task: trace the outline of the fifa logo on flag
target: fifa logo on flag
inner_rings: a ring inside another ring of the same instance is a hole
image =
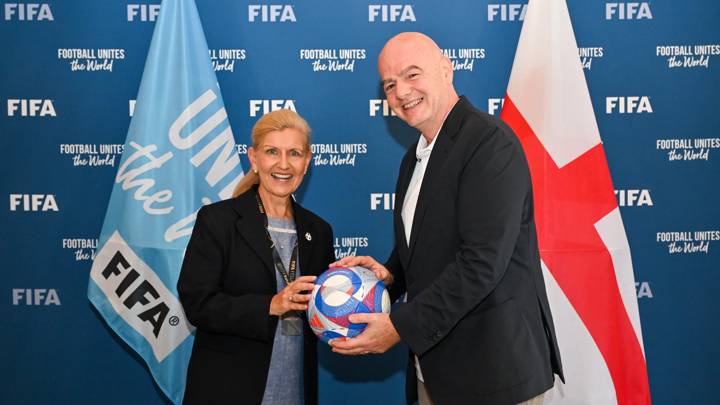
[[[44,3],[40,4],[36,3],[6,3],[4,8],[5,12],[5,21],[10,21],[14,19],[21,21],[41,21],[45,20],[50,21],[54,21],[54,17],[49,5]]]
[[[606,3],[606,7],[605,20],[611,20],[615,19],[622,20],[630,20],[653,19],[652,13],[648,2],[644,2],[640,3],[636,2],[629,2],[627,3]]]
[[[47,99],[7,99],[7,115],[10,117],[15,116],[17,112],[21,117],[51,116],[53,117],[57,116],[54,106],[51,100]]]
[[[127,4],[127,21],[130,22],[136,21],[136,18],[140,17],[137,21],[148,22],[152,22],[156,21],[160,11],[160,4]]]
[[[158,276],[127,244],[116,230],[97,254],[91,272],[91,277],[106,296],[114,298],[109,301],[114,309],[128,324],[145,338],[152,348],[157,361],[161,361],[177,347],[191,332],[190,327],[186,320],[180,303],[174,294],[170,292]],[[174,330],[170,331],[167,325],[172,326]]]

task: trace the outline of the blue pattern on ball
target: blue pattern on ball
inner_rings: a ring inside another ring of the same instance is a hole
[[[389,297],[384,283],[376,278],[371,271],[362,267],[349,268],[339,267],[327,270],[317,278],[308,309],[308,318],[311,328],[320,339],[326,343],[333,339],[340,338],[352,338],[358,336],[366,327],[366,323],[353,323],[349,321],[348,316],[355,313],[368,313],[383,312],[383,303],[385,299],[385,312],[389,312]],[[338,305],[332,305],[328,303],[328,298],[334,294],[336,302],[343,301]],[[326,284],[332,277],[340,277],[340,279],[332,279],[333,285]]]

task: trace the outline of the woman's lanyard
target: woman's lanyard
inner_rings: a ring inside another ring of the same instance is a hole
[[[259,211],[263,218],[266,234],[270,242],[270,246],[275,268],[281,274],[287,286],[294,281],[296,277],[298,254],[298,247],[297,238],[295,241],[292,252],[289,265],[289,272],[285,267],[275,246],[275,243],[268,230],[269,225],[267,216],[262,202],[258,194],[254,194],[258,205]]]
[[[263,218],[266,234],[270,242],[270,246],[272,253],[275,268],[282,276],[287,286],[295,280],[296,276],[298,253],[298,244],[296,238],[292,252],[289,267],[289,271],[286,271],[279,254],[276,249],[275,244],[268,230],[269,225],[267,216],[262,202],[258,194],[254,194],[256,199],[259,211]],[[303,333],[303,323],[298,312],[294,311],[288,311],[280,317],[281,333],[286,336],[301,336]]]

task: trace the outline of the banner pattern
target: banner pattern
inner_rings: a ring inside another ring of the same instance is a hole
[[[122,153],[130,154],[150,145],[144,140],[135,141],[139,148],[124,146],[133,114],[146,114],[148,123],[160,125],[160,117],[174,123],[194,101],[203,106],[208,89],[218,96],[184,126],[178,121],[180,139],[220,110],[220,94],[215,82],[197,86],[180,109],[171,96],[156,110],[145,112],[141,82],[160,8],[160,0],[101,1],[9,0],[0,5],[0,51],[5,58],[0,68],[0,151],[1,191],[7,202],[0,215],[5,299],[0,306],[4,361],[0,381],[6,399],[14,403],[165,403],[165,397],[142,358],[109,328],[86,298],[92,262],[113,232],[100,233],[117,176],[140,166],[142,157],[123,168]],[[720,167],[720,116],[717,112],[720,77],[719,1],[588,2],[568,0],[568,8],[614,190],[630,248],[652,399],[656,404],[697,403],[713,397],[714,376],[720,375],[720,353],[717,348],[719,308],[715,295],[720,259],[720,191],[715,186]],[[383,261],[391,249],[393,193],[400,157],[419,135],[392,115],[384,101],[376,70],[377,55],[385,40],[399,31],[416,30],[430,34],[453,62],[456,88],[479,108],[496,115],[500,114],[527,5],[523,0],[359,2],[355,0],[279,1],[196,1],[227,117],[200,144],[232,127],[240,162],[246,169],[250,127],[264,112],[287,107],[306,117],[313,129],[313,163],[296,197],[303,205],[321,215],[334,226],[336,255],[370,254]],[[350,398],[359,405],[379,397],[389,404],[402,404],[406,350],[399,346],[386,355],[341,359],[320,346],[321,403],[333,403],[333,398]],[[162,168],[190,160],[197,151],[173,146],[166,129],[156,132],[168,142],[150,153],[157,158],[174,153]],[[170,88],[183,88],[174,76],[195,67],[179,63],[170,53],[157,55],[157,63],[174,73],[161,79]],[[214,201],[231,179],[229,175],[176,211],[190,214],[206,196]],[[221,149],[198,166],[204,180]],[[157,179],[145,197],[168,188]],[[137,254],[149,268],[157,269],[160,261]],[[118,236],[131,245],[130,231],[120,228]],[[155,202],[148,207],[160,209],[168,205]],[[147,200],[132,201],[140,210]],[[156,357],[150,345],[147,359]]]

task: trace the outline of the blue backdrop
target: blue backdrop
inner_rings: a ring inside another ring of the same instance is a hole
[[[0,191],[9,204],[1,211],[2,300],[0,304],[0,390],[8,403],[165,403],[141,359],[110,331],[86,298],[90,267],[130,120],[160,1],[67,0],[38,3],[4,2],[0,22],[0,96],[7,109],[0,116]],[[589,2],[569,0],[571,17],[632,252],[652,397],[656,404],[699,403],[718,396],[713,386],[720,373],[718,282],[720,257],[720,210],[718,184],[720,144],[720,3],[714,1]],[[388,113],[376,73],[376,56],[387,38],[400,31],[422,31],[433,37],[454,63],[456,88],[479,108],[499,115],[524,14],[524,1],[474,0],[396,2],[345,0],[286,1],[196,0],[228,114],[244,167],[250,128],[259,116],[275,108],[292,108],[308,119],[313,129],[313,165],[297,196],[301,203],[334,224],[337,255],[370,254],[383,261],[391,248],[392,194],[401,155],[419,135]],[[337,357],[321,346],[321,403],[397,403],[403,402],[405,348],[399,347],[384,355],[350,359]]]

